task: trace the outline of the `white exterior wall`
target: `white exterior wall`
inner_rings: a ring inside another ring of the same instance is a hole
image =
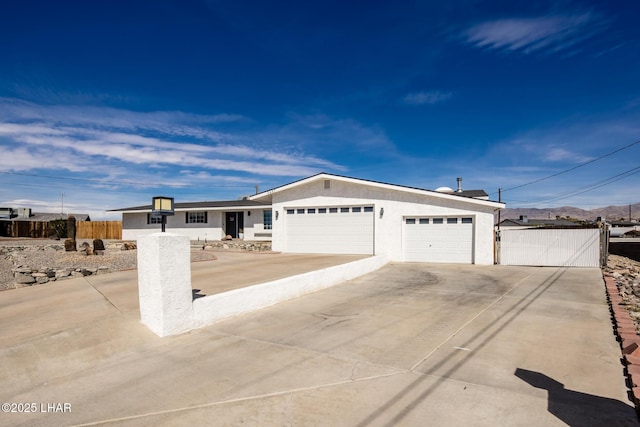
[[[264,230],[263,219],[263,211],[266,209],[259,209],[257,210],[244,210],[244,240],[263,241],[267,241],[271,240],[271,230]]]
[[[246,210],[229,208],[225,211],[218,210],[207,210],[207,224],[197,223],[190,224],[186,223],[186,210],[176,211],[174,216],[167,216],[166,232],[188,236],[190,240],[221,240],[224,236],[224,230],[225,212],[244,212],[244,240],[271,240],[271,236],[254,236],[257,230],[263,231],[263,209],[254,209]],[[122,240],[136,240],[140,237],[158,232],[161,228],[161,224],[147,224],[147,216],[149,212],[122,212]],[[203,211],[195,208],[190,211]]]
[[[474,264],[493,265],[493,207],[474,204],[472,200],[468,201],[454,197],[446,198],[377,187],[373,185],[357,184],[334,179],[330,179],[330,189],[324,189],[324,179],[318,180],[272,194],[273,218],[273,233],[272,246],[273,250],[286,252],[285,241],[286,208],[374,205],[374,254],[387,256],[392,261],[402,262],[402,231],[403,217],[412,216],[465,216],[474,218]],[[380,209],[384,208],[384,215],[380,217]]]

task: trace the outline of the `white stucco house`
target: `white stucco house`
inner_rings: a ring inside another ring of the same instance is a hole
[[[174,203],[175,215],[167,217],[166,229],[176,234],[186,235],[192,240],[219,240],[228,235],[234,238],[242,238],[246,240],[271,240],[271,204],[244,199],[242,200],[201,202],[185,203]],[[161,226],[160,219],[151,215],[151,205],[147,205],[113,210],[122,213],[122,240],[136,240],[138,237],[158,232]]]
[[[463,191],[459,186],[457,191],[446,188],[433,191],[324,173],[320,173],[249,197],[245,200],[220,202],[175,203],[176,215],[168,218],[167,228],[175,233],[188,235],[193,239],[219,239],[228,234],[238,238],[241,229],[245,240],[272,240],[272,250],[291,253],[324,253],[385,255],[390,261],[405,262],[435,262],[481,264],[494,264],[494,212],[506,205],[489,199],[483,190]],[[142,234],[157,232],[159,225],[150,223],[150,205],[116,210],[123,212],[123,239],[133,239]]]
[[[504,208],[504,204],[487,200],[485,191],[433,191],[322,173],[249,197],[253,200],[272,205],[272,249],[276,251],[314,253],[384,254],[392,261],[406,261],[493,264],[493,214],[496,209]]]

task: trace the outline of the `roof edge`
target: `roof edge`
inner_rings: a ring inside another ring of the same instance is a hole
[[[335,179],[356,184],[366,184],[393,190],[399,190],[413,193],[439,197],[444,199],[462,201],[466,201],[487,206],[491,206],[499,209],[503,208],[507,205],[501,202],[488,200],[479,199],[471,197],[438,192],[421,188],[387,183],[372,180],[350,177],[323,172],[304,178],[249,196],[249,200],[253,200],[258,199],[292,188],[320,179]]]

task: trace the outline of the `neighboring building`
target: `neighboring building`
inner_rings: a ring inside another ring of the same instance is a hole
[[[393,261],[493,264],[493,211],[505,207],[503,203],[487,200],[487,193],[481,190],[462,191],[459,181],[457,192],[446,187],[435,191],[322,173],[254,195],[245,200],[213,202],[175,203],[175,216],[167,218],[167,231],[187,235],[192,239],[204,239],[219,240],[225,236],[240,237],[239,230],[243,230],[244,240],[272,240],[272,250],[291,253],[385,254]],[[151,205],[132,208],[118,209],[123,215],[123,239],[134,239],[138,236],[159,231],[159,224],[152,224]]]
[[[610,237],[636,237],[640,232],[640,225],[638,222],[626,221],[610,221]]]
[[[174,203],[175,216],[167,216],[166,229],[173,233],[189,236],[191,240],[220,240],[226,236],[248,240],[271,240],[271,204],[242,199],[244,200],[183,203]],[[117,212],[122,212],[122,239],[127,240],[134,240],[140,236],[158,232],[160,228],[160,218],[151,216],[151,204],[148,205],[111,210]]]
[[[567,227],[575,227],[579,225],[569,220],[563,219],[530,219],[524,215],[520,215],[518,219],[507,219],[503,220],[499,223],[499,227],[507,227],[511,229],[519,229],[541,227],[558,227],[562,228]]]
[[[66,220],[71,216],[75,217],[76,221],[91,221],[89,214],[77,214],[71,213],[67,214],[59,213],[40,213],[32,212],[30,208],[0,208],[0,236],[15,237],[45,237],[49,222],[57,220]]]

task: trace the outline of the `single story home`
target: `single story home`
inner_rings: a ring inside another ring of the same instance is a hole
[[[488,200],[486,192],[479,190],[462,191],[459,179],[457,191],[444,186],[436,191],[323,173],[316,175],[259,193],[242,200],[219,202],[175,203],[175,215],[167,218],[167,229],[178,234],[185,234],[194,239],[218,240],[227,235],[248,240],[272,240],[272,250],[291,253],[370,254],[387,256],[392,261],[494,264],[493,211],[504,208],[504,203]],[[114,210],[123,213],[123,239],[134,239],[140,235],[157,232],[160,226],[154,223],[157,219],[151,216],[151,205]]]
[[[272,209],[269,203],[249,200],[245,198],[240,200],[224,201],[210,201],[174,204],[175,215],[166,217],[166,229],[173,233],[189,236],[191,240],[220,240],[226,236],[248,240],[263,240],[268,241],[272,239],[271,229],[272,221],[271,215]],[[122,240],[135,240],[140,236],[154,233],[159,231],[161,227],[161,218],[151,215],[151,205],[146,205],[112,210],[122,212]]]

